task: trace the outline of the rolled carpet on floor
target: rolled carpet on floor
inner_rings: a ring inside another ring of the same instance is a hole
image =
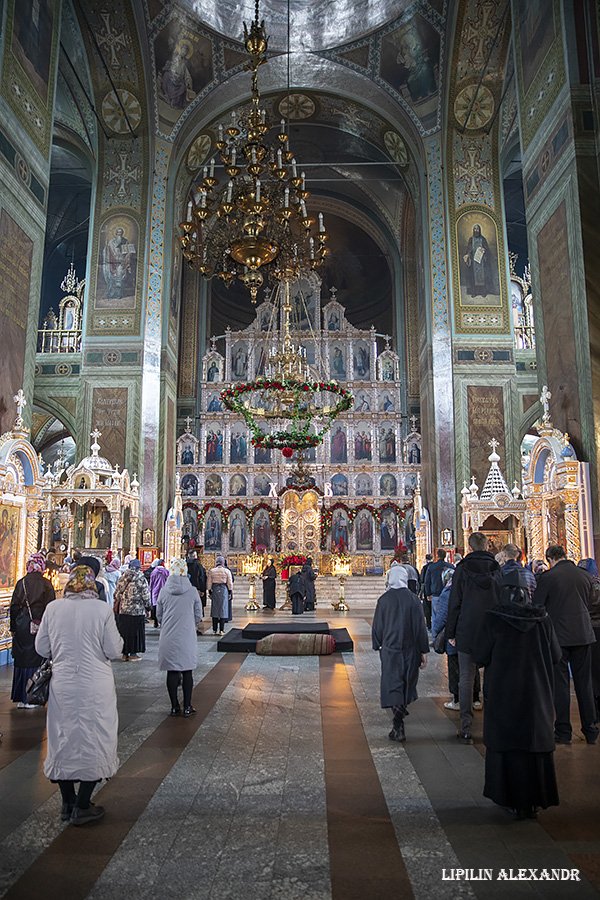
[[[259,655],[276,656],[325,655],[329,655],[335,651],[335,640],[330,634],[316,633],[287,634],[283,633],[273,633],[257,641],[255,653]]]

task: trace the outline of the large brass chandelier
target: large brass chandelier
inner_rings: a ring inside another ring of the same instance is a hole
[[[327,238],[322,213],[318,214],[318,227],[307,211],[306,202],[309,196],[303,172],[299,172],[297,163],[290,148],[285,119],[281,120],[277,134],[267,138],[273,127],[266,122],[266,111],[261,106],[258,85],[258,69],[265,63],[268,44],[264,20],[259,23],[259,4],[256,0],[255,18],[249,29],[244,22],[245,45],[250,57],[246,67],[251,72],[252,94],[250,109],[232,112],[229,127],[219,125],[216,145],[228,180],[222,184],[215,176],[215,159],[204,169],[202,179],[196,186],[188,203],[186,220],[180,223],[184,258],[208,280],[218,275],[228,287],[237,276],[248,287],[253,303],[264,280],[263,271],[274,281],[294,280],[301,272],[316,268],[328,253],[326,245]]]

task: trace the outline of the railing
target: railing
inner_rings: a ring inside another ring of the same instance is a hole
[[[524,315],[519,314],[518,319],[518,323],[515,327],[514,331],[515,335],[515,344],[517,349],[531,350],[535,349],[536,344],[535,337],[535,330],[533,324],[527,324]]]
[[[44,353],[73,353],[80,352],[81,346],[81,330],[76,330],[40,329],[38,332],[38,343],[37,352]]]

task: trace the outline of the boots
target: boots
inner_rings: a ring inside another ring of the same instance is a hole
[[[405,741],[404,718],[407,713],[406,707],[396,706],[392,707],[393,715],[393,725],[392,729],[389,733],[390,740],[401,742]]]

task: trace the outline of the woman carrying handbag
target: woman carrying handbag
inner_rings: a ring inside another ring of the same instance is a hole
[[[55,599],[55,592],[51,582],[42,574],[45,570],[45,560],[42,554],[35,552],[26,564],[27,574],[16,583],[10,606],[10,628],[12,636],[12,653],[14,665],[11,700],[16,703],[18,709],[29,709],[37,707],[27,701],[26,690],[27,683],[44,659],[35,650],[35,638],[44,612],[49,603]]]

